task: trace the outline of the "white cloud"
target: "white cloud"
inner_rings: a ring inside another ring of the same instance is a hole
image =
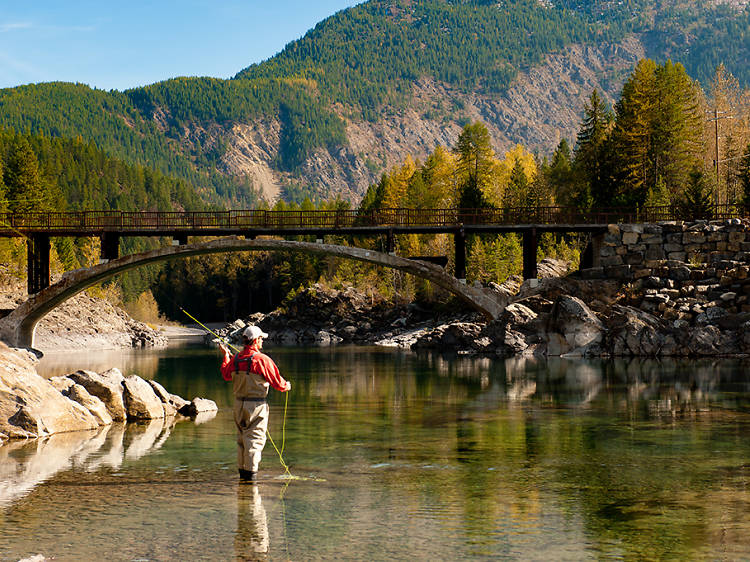
[[[15,30],[20,29],[28,29],[34,26],[29,22],[14,22],[10,23],[0,24],[0,33],[4,33]]]

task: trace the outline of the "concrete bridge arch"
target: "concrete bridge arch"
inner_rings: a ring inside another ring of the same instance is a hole
[[[206,242],[165,247],[150,251],[126,256],[88,268],[67,273],[60,281],[33,295],[15,310],[0,321],[0,337],[10,345],[18,347],[34,347],[35,328],[40,319],[63,302],[89,287],[122,272],[152,263],[173,259],[207,254],[242,251],[297,251],[342,257],[393,268],[431,281],[455,295],[489,319],[498,319],[506,304],[500,296],[487,290],[468,286],[433,264],[355,247],[271,239],[252,239],[225,238]]]

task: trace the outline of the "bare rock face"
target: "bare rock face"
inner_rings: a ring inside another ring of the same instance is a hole
[[[100,399],[105,405],[111,416],[114,421],[125,421],[127,416],[123,396],[123,384],[124,378],[119,369],[110,369],[110,370],[100,374],[90,371],[81,370],[69,375],[71,379],[82,386],[92,395]]]
[[[100,426],[112,424],[113,420],[105,404],[98,398],[92,395],[81,385],[74,384],[67,390],[67,396],[71,399],[87,409],[96,420]]]
[[[613,307],[613,313],[609,322],[608,343],[607,348],[611,350],[612,354],[618,356],[654,356],[658,354],[665,342],[664,329],[663,323],[653,315],[633,307],[617,305]]]
[[[148,382],[136,375],[133,375],[124,379],[123,384],[123,396],[128,420],[132,420],[155,419],[164,417],[164,410],[161,399],[157,396],[152,387]]]
[[[63,394],[67,394],[68,390],[74,385],[76,384],[73,380],[66,376],[55,376],[48,379],[47,378],[48,382],[54,386],[57,390]]]
[[[503,356],[510,356],[518,354],[527,355],[534,355],[542,352],[543,341],[540,336],[538,327],[539,323],[538,314],[522,303],[510,303],[499,319],[486,327],[485,334],[498,344],[496,352]]]
[[[0,432],[10,438],[46,436],[53,433],[97,428],[98,424],[91,414],[83,407],[65,397],[43,378],[37,374],[32,363],[27,359],[0,343]]]
[[[168,392],[161,384],[153,380],[148,380],[148,382],[161,401],[164,408],[164,415],[167,417],[176,415],[180,409],[191,403],[180,396]]]
[[[564,295],[557,299],[551,311],[546,335],[547,341],[547,355],[556,356],[568,354],[583,355],[589,354],[595,348],[598,352],[598,344],[602,341],[604,333],[604,325],[586,305],[580,298]]]

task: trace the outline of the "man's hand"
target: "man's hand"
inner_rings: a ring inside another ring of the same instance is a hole
[[[231,353],[228,347],[222,342],[220,342],[219,345],[220,348],[223,352],[225,356],[227,356],[231,355]]]
[[[291,382],[287,381],[287,382],[286,386],[285,391],[288,391],[287,392],[291,390]]]

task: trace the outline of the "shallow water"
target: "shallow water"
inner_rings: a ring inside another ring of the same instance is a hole
[[[747,365],[737,362],[612,362],[501,360],[411,354],[380,348],[270,349],[283,373],[293,381],[283,432],[284,395],[272,394],[270,432],[294,475],[310,479],[282,480],[282,468],[270,443],[266,446],[259,485],[237,483],[230,386],[218,377],[216,351],[188,347],[112,355],[46,357],[39,371],[52,375],[88,365],[98,370],[114,365],[159,381],[175,394],[213,398],[222,408],[214,418],[171,425],[158,421],[147,425],[113,426],[97,432],[61,434],[42,441],[0,447],[0,560],[13,560],[39,553],[58,560],[279,559],[299,560],[508,559],[569,560],[614,558],[750,558],[750,388]]]

